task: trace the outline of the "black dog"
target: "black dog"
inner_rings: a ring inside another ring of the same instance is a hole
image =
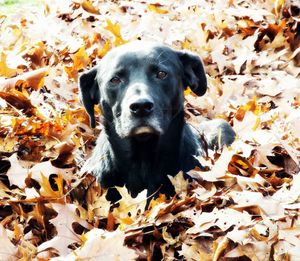
[[[84,170],[94,174],[100,182],[102,187],[107,188],[126,185],[132,196],[135,196],[144,189],[148,189],[148,195],[158,192],[170,195],[174,194],[174,189],[166,175],[175,175],[181,170],[186,172],[200,165],[194,157],[203,154],[203,145],[194,130],[184,121],[183,92],[188,85],[198,97],[206,93],[207,83],[203,65],[199,57],[188,52],[176,51],[163,45],[138,41],[113,49],[104,57],[99,65],[80,76],[79,83],[81,99],[90,117],[91,126],[95,128],[94,105],[99,104],[103,117],[103,124],[104,128],[99,137],[92,156],[84,166]],[[216,146],[218,133],[222,144],[232,144],[235,135],[229,124],[223,120],[215,123],[215,134],[210,138],[212,147]]]

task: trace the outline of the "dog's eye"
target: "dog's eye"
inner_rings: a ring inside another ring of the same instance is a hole
[[[118,84],[121,83],[121,79],[120,78],[115,76],[116,77],[114,77],[109,81],[114,84]]]
[[[162,79],[166,78],[167,74],[167,73],[163,71],[159,71],[156,76],[158,79]]]

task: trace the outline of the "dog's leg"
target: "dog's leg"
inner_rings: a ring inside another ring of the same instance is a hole
[[[211,120],[208,120],[201,123],[199,127],[200,132],[204,137],[207,143],[209,149],[216,150],[218,150],[224,146],[224,145],[229,146],[233,143],[234,140],[236,135],[233,129],[230,125],[229,123],[222,119],[215,119]]]

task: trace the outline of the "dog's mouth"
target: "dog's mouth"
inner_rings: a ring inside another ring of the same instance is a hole
[[[134,128],[132,132],[132,136],[146,135],[157,134],[157,131],[153,128],[149,126],[142,126],[140,127]]]
[[[153,137],[158,137],[160,134],[160,132],[152,127],[148,126],[141,126],[133,129],[130,135],[132,137],[140,141],[144,141],[148,140]]]

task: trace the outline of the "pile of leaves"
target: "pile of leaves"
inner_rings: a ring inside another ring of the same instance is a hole
[[[46,1],[45,8],[29,6],[12,14],[0,14],[0,230],[0,260],[64,260],[88,259],[93,260],[227,260],[300,260],[300,236],[300,123],[300,1],[268,0],[213,0],[93,1],[86,0],[60,1]],[[185,94],[186,120],[195,127],[205,118],[223,118],[230,122],[238,136],[231,147],[214,153],[208,150],[206,157],[198,158],[207,171],[193,170],[189,173],[194,179],[193,183],[185,181],[181,173],[172,179],[177,195],[169,200],[162,194],[146,208],[146,190],[133,199],[124,187],[118,189],[123,198],[113,207],[105,198],[106,193],[96,182],[92,175],[80,173],[80,168],[89,155],[101,130],[101,124],[94,130],[89,127],[88,117],[78,99],[78,74],[96,64],[110,49],[136,39],[159,41],[178,49],[188,49],[202,57],[207,72],[209,91],[202,97],[196,97],[189,90]]]

